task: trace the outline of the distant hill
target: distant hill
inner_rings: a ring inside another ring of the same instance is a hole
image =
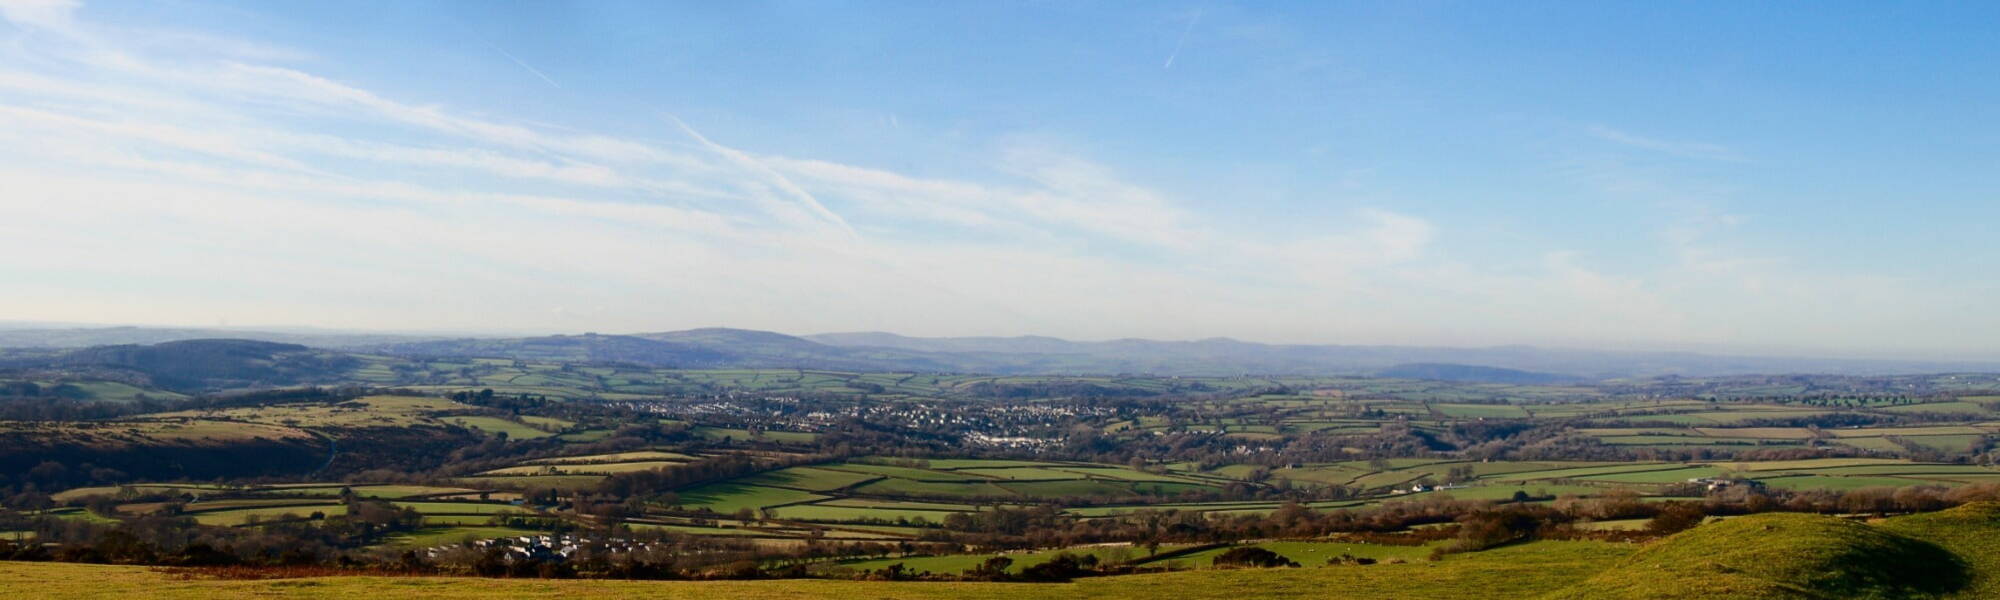
[[[1481,366],[1432,363],[1402,364],[1378,371],[1374,374],[1380,377],[1442,381],[1523,384],[1530,385],[1580,382],[1582,378],[1574,376]]]
[[[755,330],[711,328],[651,333],[442,338],[332,332],[301,333],[116,327],[112,328],[0,329],[0,359],[28,348],[57,349],[224,338],[295,344],[318,348],[420,357],[481,357],[578,362],[613,362],[672,368],[797,368],[838,370],[1060,375],[1144,374],[1174,376],[1301,375],[1373,375],[1461,381],[1532,383],[1668,376],[1704,377],[1755,374],[1878,375],[2000,371],[2000,362],[1905,361],[1723,356],[1675,352],[1622,352],[1506,346],[1480,348],[1263,344],[1224,338],[1183,341],[1134,339],[1075,341],[1043,336],[923,338],[880,332],[837,333],[801,336]]]
[[[110,369],[130,371],[145,375],[153,385],[176,391],[188,392],[267,385],[289,385],[338,380],[360,363],[357,359],[343,353],[315,349],[300,345],[236,339],[174,341],[150,345],[120,345],[100,346],[58,353],[44,360],[46,366],[74,369]]]
[[[729,364],[731,355],[704,347],[645,338],[636,336],[585,334],[514,338],[474,338],[422,341],[371,346],[366,349],[397,355],[419,357],[484,357],[567,362],[609,362],[696,369],[721,367]]]
[[[402,356],[429,357],[488,357],[577,362],[611,362],[675,368],[797,368],[875,371],[956,371],[962,364],[937,360],[923,353],[894,349],[836,347],[778,333],[723,328],[711,328],[682,331],[625,335],[603,335],[595,334],[517,338],[475,338],[376,345],[366,349]]]
[[[439,337],[369,333],[273,331],[225,329],[136,327],[132,326],[97,327],[79,326],[54,327],[40,326],[11,327],[0,325],[0,348],[81,348],[95,346],[131,344],[153,344],[176,341],[206,339],[240,339],[297,344],[323,348],[338,348],[433,339]]]
[[[1605,379],[1677,375],[1693,377],[1794,373],[1869,375],[2000,371],[2000,363],[1965,361],[1914,361],[1722,356],[1680,352],[1627,352],[1503,346],[1481,348],[1265,344],[1222,338],[1187,341],[1162,341],[1139,339],[1082,342],[1042,336],[922,338],[879,332],[811,334],[803,338],[835,346],[889,348],[945,353],[985,363],[997,373],[1144,373],[1168,375],[1368,375],[1408,364],[1442,364],[1504,369],[1588,379]]]

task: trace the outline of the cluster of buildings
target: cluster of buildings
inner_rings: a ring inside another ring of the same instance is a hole
[[[555,533],[473,540],[465,546],[478,550],[497,548],[504,550],[510,559],[520,561],[563,561],[575,557],[587,547],[596,552],[618,553],[657,550],[664,551],[675,549],[671,544],[664,542],[647,542],[618,538],[606,538],[588,539],[575,535]],[[429,558],[434,559],[459,547],[457,544],[430,548],[425,551]]]
[[[1115,411],[1107,408],[1059,403],[962,402],[913,400],[844,402],[836,400],[806,403],[792,397],[757,397],[735,398],[713,396],[696,399],[617,403],[625,407],[670,417],[729,417],[733,420],[750,420],[769,430],[820,432],[840,422],[857,421],[898,428],[959,436],[968,444],[987,447],[1036,448],[1060,444],[1060,432],[1076,420],[1113,416]]]
[[[1713,493],[1735,488],[1741,488],[1755,490],[1764,488],[1765,484],[1759,481],[1746,479],[1708,477],[1688,478],[1687,483],[1701,485],[1708,492]]]

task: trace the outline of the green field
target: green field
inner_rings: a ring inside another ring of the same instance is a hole
[[[421,513],[428,515],[489,515],[515,513],[529,513],[533,511],[506,504],[467,502],[393,502],[392,504],[398,507],[414,509]]]
[[[487,416],[455,416],[443,418],[445,421],[465,427],[472,428],[494,434],[505,434],[512,439],[536,439],[556,435],[520,422]]]
[[[941,523],[952,511],[913,510],[873,507],[846,507],[821,504],[801,504],[781,507],[767,510],[774,518],[814,521],[841,522],[872,521],[899,521]]]
[[[693,431],[697,435],[710,440],[761,441],[775,443],[808,443],[817,438],[817,434],[808,432],[800,432],[769,430],[756,432],[741,429],[702,427]]]
[[[794,467],[764,473],[738,481],[752,484],[776,487],[796,488],[811,491],[826,491],[849,487],[862,482],[878,479],[877,475],[811,467]]]
[[[953,472],[1005,480],[1073,480],[1084,479],[1088,476],[1083,473],[1055,469],[1028,467],[1008,467],[1006,468],[969,468],[956,470]]]
[[[674,467],[685,463],[677,461],[637,461],[631,462],[581,463],[547,463],[509,467],[483,472],[480,475],[495,476],[526,475],[576,475],[593,474],[604,475]]]
[[[596,487],[605,477],[600,475],[533,475],[531,476],[477,476],[457,478],[456,482],[468,485],[511,489],[550,488],[570,490]]]
[[[679,492],[680,503],[689,508],[704,508],[719,513],[730,514],[742,509],[756,509],[772,506],[797,503],[826,498],[822,495],[780,488],[765,487],[735,482],[724,482],[704,485]]]
[[[196,513],[191,516],[200,524],[231,526],[242,525],[253,519],[262,520],[273,520],[290,517],[305,518],[316,512],[327,516],[346,515],[347,507],[341,504],[323,504],[321,505],[298,505],[277,507],[224,510]]]
[[[699,457],[682,453],[651,450],[637,451],[602,454],[565,456],[528,460],[522,464],[583,464],[616,463],[643,461],[655,461],[686,462],[698,459]]]
[[[467,526],[455,526],[453,527],[429,527],[411,532],[395,534],[385,541],[385,545],[403,547],[429,547],[457,543],[470,539],[486,539],[534,534],[538,531],[499,527]],[[431,522],[428,518],[427,524]]]

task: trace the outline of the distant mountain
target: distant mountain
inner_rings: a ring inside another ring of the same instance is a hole
[[[1575,383],[1584,379],[1574,376],[1481,366],[1432,363],[1403,364],[1378,371],[1374,375],[1379,377],[1459,382],[1499,383],[1533,385],[1544,384]]]
[[[164,328],[125,326],[103,327],[74,326],[70,327],[0,327],[0,348],[81,348],[95,346],[129,344],[155,344],[165,342],[206,339],[237,339],[296,344],[325,348],[339,348],[434,339],[439,337],[370,333],[276,331],[190,328]]]

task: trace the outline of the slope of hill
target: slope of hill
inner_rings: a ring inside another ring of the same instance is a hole
[[[91,347],[58,354],[48,361],[51,366],[75,369],[120,369],[144,374],[155,385],[177,391],[194,391],[262,385],[286,385],[336,380],[358,364],[357,359],[342,353],[318,350],[299,345],[236,339],[169,341],[152,345],[120,345]]]
[[[1623,545],[1585,542],[1538,542],[1473,554],[1457,555],[1438,562],[1285,569],[1204,570],[1155,574],[1086,578],[1067,583],[914,582],[821,580],[703,581],[630,581],[346,576],[253,580],[222,580],[185,576],[151,567],[50,563],[0,562],[0,592],[39,598],[126,598],[140,595],[159,600],[243,597],[274,598],[415,597],[436,599],[559,598],[574,600],[651,597],[709,600],[765,600],[823,598],[871,598],[905,600],[1026,600],[1088,598],[1108,600],[1207,599],[1343,599],[1462,598],[1475,589],[1480,597],[1493,600],[1531,598],[1582,580],[1628,551]]]
[[[1884,529],[1904,535],[1933,542],[1950,551],[1965,562],[1970,569],[1971,581],[1953,597],[1960,598],[2000,598],[2000,503],[1976,503],[1938,512],[1900,517],[1887,520],[1881,524]]]
[[[1735,599],[1793,598],[1806,599],[1860,598],[1986,598],[1991,597],[1995,563],[1999,561],[1993,541],[2000,533],[1994,504],[1984,502],[1933,514],[1893,519],[1878,526],[1820,515],[1768,513],[1705,525],[1650,545],[1609,570],[1554,595],[1551,599],[1690,598]]]

